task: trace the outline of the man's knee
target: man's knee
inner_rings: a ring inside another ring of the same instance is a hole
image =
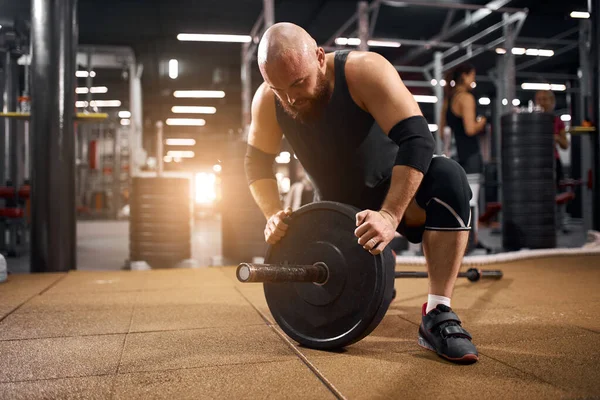
[[[443,157],[434,157],[417,196],[417,201],[426,211],[426,218],[425,229],[432,230],[470,230],[471,222],[470,201],[472,194],[466,174],[461,166],[453,160]]]

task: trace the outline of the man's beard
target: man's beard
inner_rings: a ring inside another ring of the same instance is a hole
[[[314,122],[321,117],[328,103],[331,96],[331,89],[327,80],[324,74],[320,73],[317,76],[317,82],[316,93],[314,97],[307,99],[308,105],[300,109],[295,108],[294,106],[285,101],[280,101],[284,111],[294,119],[306,123]]]

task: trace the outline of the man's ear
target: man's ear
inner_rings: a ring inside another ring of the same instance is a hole
[[[325,55],[325,51],[322,47],[318,47],[316,51],[317,53],[317,58],[319,67],[322,68],[325,66],[326,60]]]

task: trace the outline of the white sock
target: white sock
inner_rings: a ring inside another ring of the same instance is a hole
[[[446,307],[451,307],[451,299],[447,297],[429,294],[427,303],[426,314],[428,313],[432,310],[437,307],[438,304],[442,304],[448,306]]]

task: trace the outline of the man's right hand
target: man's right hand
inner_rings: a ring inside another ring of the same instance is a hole
[[[264,232],[266,242],[272,245],[277,243],[281,238],[283,238],[289,226],[284,222],[284,219],[292,215],[292,209],[288,207],[287,209],[279,211],[271,216],[267,221],[266,226]]]

